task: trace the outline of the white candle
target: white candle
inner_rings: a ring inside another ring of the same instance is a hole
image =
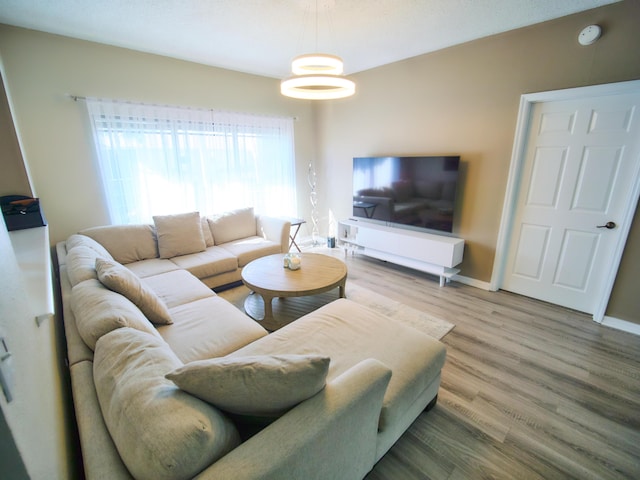
[[[296,270],[300,268],[301,260],[300,258],[296,256],[292,256],[289,260],[289,268],[293,270]]]

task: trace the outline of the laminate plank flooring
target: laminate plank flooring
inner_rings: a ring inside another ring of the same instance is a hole
[[[461,479],[640,479],[640,337],[599,325],[584,314],[507,292],[489,292],[455,282],[440,288],[436,277],[359,255],[345,257],[339,249],[325,249],[325,253],[344,257],[348,268],[348,280],[417,309],[426,311],[454,323],[456,327],[443,338],[447,351],[438,402],[430,412],[423,413],[367,476],[366,480]]]

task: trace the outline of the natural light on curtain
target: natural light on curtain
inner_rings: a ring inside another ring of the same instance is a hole
[[[296,216],[295,166],[292,118],[275,117],[168,106],[161,106],[87,98],[86,103],[91,121],[104,188],[112,224],[150,223],[153,215],[159,215],[197,211],[204,215],[245,207],[254,207],[256,213],[279,216]]]

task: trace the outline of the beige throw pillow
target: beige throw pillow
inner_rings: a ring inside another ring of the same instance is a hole
[[[248,207],[225,212],[220,214],[207,217],[213,238],[216,245],[227,243],[239,239],[256,236],[257,230],[256,218],[252,207]]]
[[[273,416],[281,414],[302,401],[314,395],[324,388],[330,360],[329,358],[315,355],[275,355],[268,356],[226,357],[192,362],[165,375],[183,390],[225,411],[241,415],[264,416]]]
[[[163,376],[182,364],[167,344],[161,339],[130,328],[121,328],[101,337],[96,346],[93,369],[95,387],[105,424],[124,463],[133,476],[138,479],[169,480],[190,479],[234,448],[239,444],[239,435],[233,423],[215,407],[192,396],[178,388]]]
[[[177,256],[200,252],[206,250],[206,244],[202,229],[202,224],[199,212],[191,212],[182,214],[159,216],[154,216],[153,218],[156,229],[159,253],[160,258],[171,258]]]
[[[139,278],[132,272],[124,266],[113,260],[97,258],[95,262],[95,268],[100,282],[109,289],[118,293],[124,296],[137,306],[152,323],[157,324],[165,325],[174,323],[166,305],[157,295],[141,282]]]
[[[75,322],[79,333],[86,345],[94,351],[97,339],[117,328],[130,327],[143,331],[161,338],[157,330],[138,308],[127,298],[107,288],[97,279],[90,279],[73,286],[70,305],[75,318]]]

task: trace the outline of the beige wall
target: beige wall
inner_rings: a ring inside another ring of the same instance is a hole
[[[0,54],[4,65],[6,88],[14,110],[15,120],[36,195],[40,197],[43,209],[50,226],[51,242],[56,242],[83,228],[108,223],[106,207],[101,195],[101,186],[93,158],[92,141],[83,103],[71,101],[67,94],[123,99],[135,101],[297,117],[295,128],[297,171],[301,214],[307,216],[308,190],[306,179],[307,166],[315,150],[315,132],[312,102],[287,99],[279,94],[279,80],[235,72],[149,54],[12,27],[0,24]]]
[[[17,194],[20,195],[32,196],[31,188],[29,182],[25,166],[21,153],[13,122],[9,105],[4,86],[4,81],[0,76],[0,171],[3,173],[0,176],[0,196]]]
[[[391,154],[461,154],[462,180],[456,208],[458,215],[453,233],[467,240],[461,274],[476,280],[490,282],[513,143],[520,96],[527,93],[636,79],[640,78],[640,30],[640,1],[628,1],[469,43],[385,66],[354,75],[359,91],[353,98],[321,104],[319,118],[319,156],[324,176],[318,180],[324,204],[338,218],[350,217],[352,157]],[[637,294],[624,293],[634,281],[624,264],[617,281],[610,311],[627,320],[640,322]],[[594,46],[583,47],[577,43],[577,35],[583,27],[596,22],[604,27],[604,35]],[[637,260],[640,247],[636,234],[630,236],[624,260]]]

